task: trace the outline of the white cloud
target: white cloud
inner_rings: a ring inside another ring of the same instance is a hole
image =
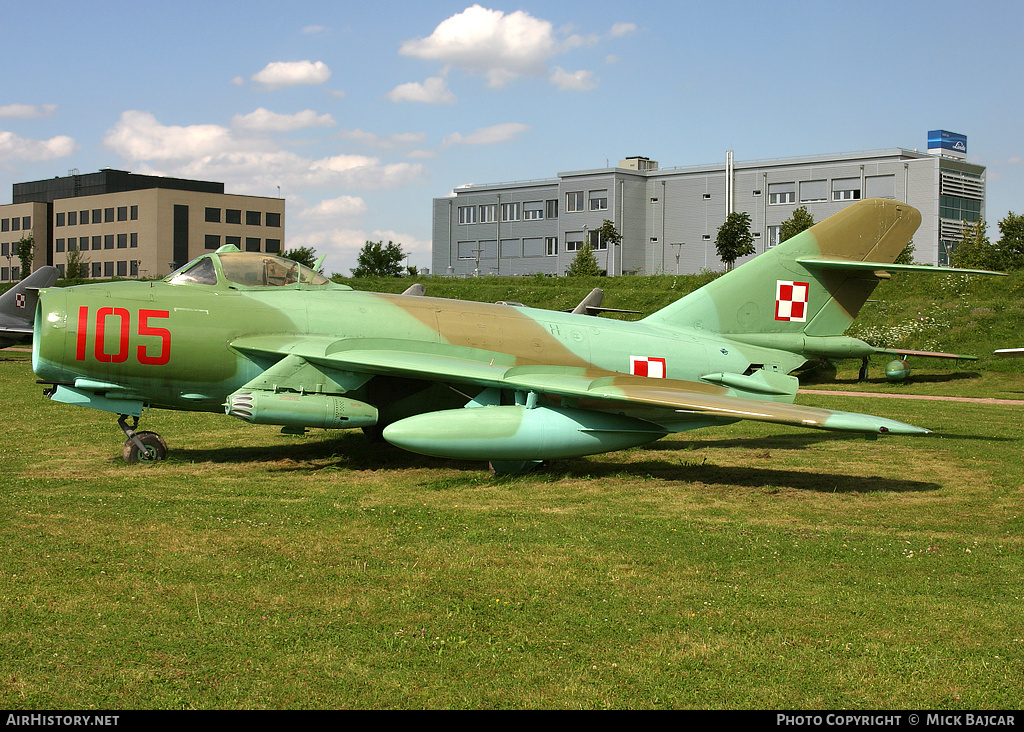
[[[411,82],[399,85],[385,96],[393,102],[407,101],[433,104],[453,104],[457,101],[455,95],[448,89],[444,77],[430,77],[422,84],[415,82]]]
[[[6,117],[28,119],[47,117],[51,116],[56,111],[57,106],[53,104],[38,105],[16,104],[0,106],[0,117]]]
[[[170,126],[161,125],[151,113],[130,111],[122,114],[118,124],[107,133],[103,145],[120,155],[137,169],[144,167],[153,174],[223,181],[235,192],[264,195],[280,186],[288,192],[323,187],[347,187],[370,190],[391,188],[419,181],[426,175],[422,165],[411,163],[382,164],[378,158],[359,155],[336,155],[318,159],[308,158],[280,148],[268,137],[239,135],[227,128],[216,125]]]
[[[151,113],[132,110],[122,113],[120,120],[105,136],[104,145],[131,161],[158,159],[169,160],[194,158],[198,156],[217,154],[233,147],[230,131],[226,128],[217,125],[165,126],[159,123]]]
[[[330,78],[331,72],[327,65],[320,61],[314,62],[305,60],[294,62],[272,62],[259,72],[252,76],[251,80],[270,89],[279,89],[293,86],[322,84]]]
[[[453,133],[445,137],[444,145],[464,144],[469,145],[479,145],[503,143],[513,139],[531,128],[527,125],[519,123],[504,123],[478,129],[468,135],[463,136],[459,133]]]
[[[403,55],[454,65],[471,73],[482,74],[487,78],[489,86],[497,88],[521,76],[545,76],[547,60],[558,52],[559,45],[550,22],[535,18],[522,10],[508,14],[474,5],[441,22],[428,38],[406,41],[399,49]]]
[[[422,132],[410,133],[398,133],[384,137],[357,129],[340,131],[339,136],[370,147],[385,149],[391,149],[413,145],[423,142],[426,138],[426,134]]]
[[[637,26],[635,24],[626,22],[621,22],[619,23],[615,23],[610,30],[609,36],[615,38],[625,36],[633,33],[637,30]]]
[[[261,107],[246,115],[237,115],[232,118],[232,125],[239,128],[257,131],[284,132],[305,128],[335,126],[335,121],[330,114],[319,115],[312,110],[306,110],[293,114],[285,114],[275,113]]]
[[[323,200],[304,211],[303,217],[311,219],[349,219],[367,214],[367,206],[363,198],[352,196],[341,196],[331,199]]]
[[[45,161],[69,156],[79,148],[73,138],[66,136],[56,136],[47,140],[38,140],[23,138],[10,132],[0,130],[0,160]]]
[[[556,66],[549,78],[552,84],[563,90],[578,90],[582,91],[594,89],[596,85],[593,79],[593,72],[584,70],[569,72]]]

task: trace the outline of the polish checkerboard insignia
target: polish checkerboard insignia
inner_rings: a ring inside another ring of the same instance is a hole
[[[26,306],[26,298],[25,294],[21,293],[17,293],[15,296],[15,307],[23,310]]]
[[[779,321],[785,321],[806,322],[806,317],[808,301],[809,283],[789,281],[777,281],[775,313],[775,319]]]
[[[655,378],[666,378],[666,359],[659,357],[644,357],[630,356],[630,374],[632,375]]]

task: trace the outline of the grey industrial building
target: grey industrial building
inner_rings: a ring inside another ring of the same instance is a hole
[[[550,179],[458,187],[450,196],[433,199],[433,273],[452,276],[563,274],[588,239],[600,265],[609,275],[630,274],[689,273],[723,269],[715,248],[716,233],[731,211],[748,213],[757,254],[778,243],[780,225],[804,205],[817,223],[862,198],[882,197],[907,202],[921,211],[923,220],[914,240],[916,262],[944,266],[961,235],[964,221],[975,222],[985,213],[985,167],[964,161],[966,137],[942,132],[956,140],[931,143],[938,131],[929,133],[929,152],[895,149],[769,160],[734,161],[730,152],[720,164],[665,169],[646,157],[625,158],[615,167],[561,173]],[[621,245],[610,249],[597,233],[604,220],[611,220],[622,237]]]

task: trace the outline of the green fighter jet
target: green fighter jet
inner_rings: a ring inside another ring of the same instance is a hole
[[[354,291],[290,260],[225,247],[194,260],[161,281],[97,284],[44,290],[35,319],[32,367],[52,400],[112,412],[127,436],[123,455],[129,462],[164,459],[168,449],[158,434],[136,430],[146,408],[221,412],[251,423],[283,426],[285,432],[303,433],[307,428],[362,428],[412,452],[447,458],[488,461],[495,473],[522,472],[549,460],[607,452],[652,442],[670,433],[725,424],[743,419],[865,434],[927,434],[927,430],[880,417],[794,405],[799,380],[789,373],[812,358],[858,358],[881,350],[843,334],[880,279],[897,270],[937,271],[931,267],[892,264],[921,222],[920,212],[904,203],[875,199],[859,202],[642,320],[630,322],[508,305]]]

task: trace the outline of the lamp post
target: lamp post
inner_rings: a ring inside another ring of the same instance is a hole
[[[676,247],[675,260],[676,261],[675,274],[678,275],[679,273],[679,264],[681,251],[681,247],[685,244],[680,242],[681,243],[670,243],[670,246]]]

